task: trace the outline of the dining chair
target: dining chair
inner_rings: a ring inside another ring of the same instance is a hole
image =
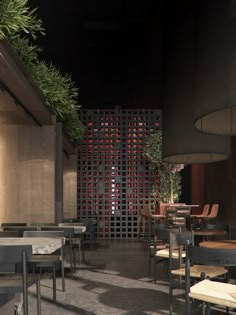
[[[27,226],[27,223],[19,222],[21,223],[1,223],[1,226]]]
[[[32,222],[34,223],[29,223],[29,225],[27,226],[31,227],[35,227],[35,226],[39,228],[42,226],[58,226],[58,225],[57,223],[43,222],[39,223],[41,222],[36,223],[38,222]]]
[[[76,220],[78,221],[76,222],[80,223],[84,223],[86,226],[86,231],[83,235],[83,245],[85,245],[87,241],[90,247],[90,248],[94,248],[96,245],[96,240],[97,220],[94,218],[80,218]],[[84,248],[84,246],[81,247]]]
[[[78,219],[78,218],[63,218],[63,222],[66,223],[72,223],[80,221]]]
[[[50,255],[44,254],[36,254],[32,255],[32,262],[35,268],[39,268],[40,269],[40,273],[38,274],[41,274],[41,270],[45,268],[52,268],[53,284],[53,302],[56,303],[56,264],[60,263],[61,271],[62,285],[62,289],[64,293],[65,291],[65,287],[64,266],[64,257],[63,252],[64,242],[63,237],[64,239],[64,232],[62,231],[25,231],[23,235],[25,237],[54,238],[61,238],[61,244],[60,253],[48,254]]]
[[[190,215],[191,223],[192,224],[194,228],[200,226],[201,226],[201,220],[203,220],[209,213],[210,208],[210,204],[204,204],[202,211],[200,214],[194,214]]]
[[[82,222],[64,223],[65,222],[57,224],[60,227],[73,227],[74,229],[74,234],[72,238],[73,255],[74,263],[74,269],[76,269],[76,253],[75,249],[78,248],[79,255],[78,260],[80,266],[83,260],[84,262],[85,260],[84,241],[83,237],[84,233],[82,232],[76,232],[76,227],[77,227],[79,231],[80,226],[81,228],[81,229],[85,227],[87,232],[88,224],[86,227],[86,224]]]
[[[1,238],[18,237],[18,232],[16,231],[0,231],[0,236]]]
[[[76,259],[75,250],[78,248],[76,244],[76,240],[80,245],[80,239],[77,239],[75,236],[73,227],[53,226],[42,226],[41,229],[41,231],[63,231],[64,235],[64,236],[66,239],[65,246],[66,244],[69,248],[70,269],[71,273],[71,278],[73,275],[73,273],[76,269]],[[75,239],[74,243],[73,244],[73,239]]]
[[[158,281],[157,280],[157,264],[164,262],[168,263],[170,255],[169,249],[170,237],[170,233],[181,233],[181,227],[176,228],[172,228],[157,226],[156,229],[156,233],[158,233],[157,239],[161,239],[163,243],[163,248],[160,248],[160,250],[157,246],[154,250],[154,282]],[[179,259],[178,256],[179,252],[175,250],[172,255],[173,259]]]
[[[219,205],[220,204],[216,203],[212,205],[209,212],[206,216],[202,218],[201,223],[202,227],[205,227],[206,223],[207,222],[213,220],[217,217],[219,209]]]
[[[200,302],[202,306],[202,314],[210,315],[211,307],[212,304],[225,306],[228,314],[228,308],[236,308],[236,286],[233,284],[227,283],[218,280],[216,282],[208,278],[206,265],[218,268],[224,268],[226,269],[230,267],[236,266],[236,249],[229,249],[211,248],[188,245],[186,247],[186,257],[185,272],[186,276],[185,287],[185,315],[191,315],[193,307],[196,301]],[[200,265],[203,270],[200,281],[192,285],[191,276],[191,266],[195,264]]]
[[[144,215],[143,206],[140,205],[139,207],[138,216],[138,239],[142,238],[141,237],[141,236],[144,237],[144,222],[145,218]]]
[[[193,231],[186,231],[186,230],[181,233],[170,233],[169,252],[169,295],[170,301],[169,314],[171,315],[173,311],[173,291],[176,289],[185,289],[185,260],[187,255],[186,248],[187,244],[194,245],[194,238]],[[206,276],[210,278],[218,277],[226,274],[227,270],[223,267],[219,266],[218,267],[206,265],[202,266],[203,265],[197,265],[193,264],[189,269],[191,281],[199,281],[201,278],[202,272],[205,272]],[[177,260],[174,256],[176,251],[178,251]],[[177,263],[173,264],[177,261]]]
[[[37,314],[41,315],[41,308],[40,285],[40,280],[39,275],[30,273],[28,273],[28,268],[31,262],[32,254],[32,245],[0,245],[0,294],[10,294],[23,293],[23,315],[29,315],[28,306],[28,288],[34,284],[36,284],[37,306]],[[6,266],[12,269],[6,272]]]
[[[217,237],[217,239],[221,238],[230,240],[232,237],[232,227],[230,223],[209,223],[207,221],[205,226],[207,230],[214,230],[225,231],[225,235],[218,236],[216,235],[211,237],[215,240]],[[209,237],[206,238],[209,239]]]
[[[210,206],[210,204],[204,204],[202,212],[199,214],[195,214],[191,215],[191,217],[196,218],[201,218],[207,216],[209,212]]]
[[[168,247],[168,241],[169,243],[168,237],[168,233],[166,225],[158,223],[159,224],[155,224],[152,226],[154,237],[154,238],[150,240],[149,244],[148,261],[148,271],[151,272],[152,259],[154,259],[155,255],[158,250],[164,249]]]
[[[150,205],[146,204],[144,206],[144,214],[147,221],[147,237],[145,241],[145,249],[148,250],[150,242],[151,242],[151,238],[153,237],[153,225],[157,223],[161,223],[165,221],[165,216],[163,215],[157,214],[153,214],[151,210]]]
[[[3,229],[3,231],[15,231],[17,232],[19,237],[23,237],[24,230],[25,231],[36,231],[39,229],[36,227],[20,226],[4,226]]]

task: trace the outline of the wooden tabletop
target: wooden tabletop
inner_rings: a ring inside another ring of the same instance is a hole
[[[199,243],[200,246],[203,247],[213,248],[230,249],[236,249],[236,240],[222,240],[220,241],[207,241]]]
[[[195,229],[197,230],[193,230],[194,235],[199,236],[208,236],[223,235],[227,235],[227,231],[226,230],[212,229]]]

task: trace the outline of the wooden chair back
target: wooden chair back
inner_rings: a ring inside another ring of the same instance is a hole
[[[208,218],[212,219],[217,217],[219,208],[219,204],[215,203],[217,204],[213,204],[209,213],[207,216],[207,218]]]
[[[199,215],[204,217],[207,216],[209,214],[210,204],[204,204],[202,212],[202,213]]]

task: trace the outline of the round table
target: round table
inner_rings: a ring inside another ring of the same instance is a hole
[[[212,229],[196,229],[194,230],[193,231],[194,235],[199,236],[212,236],[227,235],[227,231],[226,230]]]
[[[204,247],[212,248],[229,249],[236,249],[236,240],[222,240],[218,241],[207,241],[201,242],[200,241],[199,246]]]

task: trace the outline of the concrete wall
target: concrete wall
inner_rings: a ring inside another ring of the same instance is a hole
[[[76,218],[77,216],[77,154],[68,156],[65,153],[63,156],[63,217],[66,218]]]
[[[23,126],[5,125],[0,125],[0,218],[0,222],[54,222],[55,218],[55,126],[50,126],[39,127],[22,125]]]

